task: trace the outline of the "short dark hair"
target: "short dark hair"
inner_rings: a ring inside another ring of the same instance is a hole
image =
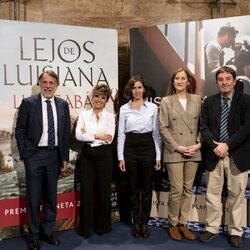
[[[148,88],[147,88],[145,79],[142,76],[138,75],[134,75],[136,76],[132,76],[127,83],[124,90],[124,97],[127,99],[131,99],[131,100],[133,99],[132,90],[134,86],[134,85],[137,81],[141,82],[144,88],[143,99],[145,100],[148,96],[149,92],[148,94]]]
[[[217,81],[218,76],[220,73],[224,73],[226,72],[231,74],[234,80],[235,78],[236,80],[236,72],[233,68],[226,66],[224,66],[219,69],[217,71],[215,75],[216,81]]]
[[[47,74],[51,77],[55,78],[56,80],[57,85],[59,85],[59,80],[58,76],[55,72],[51,70],[47,70],[47,71],[42,72],[39,77],[38,79],[38,83],[40,83],[42,77],[46,74]]]
[[[92,91],[92,96],[97,95],[101,96],[105,96],[107,100],[108,101],[111,95],[111,91],[109,86],[105,84],[99,84],[95,85],[95,86]]]
[[[235,27],[231,26],[230,23],[227,23],[227,24],[221,27],[218,32],[217,37],[223,36],[227,34],[233,37],[234,37],[238,34],[238,30],[235,29]]]

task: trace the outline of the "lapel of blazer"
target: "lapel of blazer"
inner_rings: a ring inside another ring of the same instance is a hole
[[[58,98],[56,96],[54,97],[55,101],[55,104],[57,112],[57,119],[58,133],[58,135],[61,128],[62,123],[61,119],[62,115],[62,109]]]
[[[192,126],[191,126],[189,118],[187,113],[182,106],[179,100],[177,95],[173,95],[172,98],[173,106],[178,114],[181,120],[183,120],[183,121],[190,130],[192,130]],[[190,95],[187,95],[187,105],[186,110],[189,110],[189,112],[192,112],[191,108],[193,108],[192,105],[193,105],[190,100]]]
[[[34,111],[38,118],[39,123],[41,127],[42,130],[43,124],[43,120],[42,115],[43,115],[42,111],[42,107],[41,94],[38,94],[35,100]]]
[[[220,128],[221,111],[221,97],[220,93],[216,95],[215,98],[211,99],[212,103],[212,105],[214,112],[213,112],[215,116],[217,123],[218,128]]]
[[[236,91],[233,96],[232,102],[231,103],[229,115],[228,120],[228,124],[229,124],[233,117],[236,113],[236,112],[240,112],[236,110],[238,109],[236,108],[238,108],[240,104],[239,101],[241,100],[240,93],[236,93],[238,92]]]

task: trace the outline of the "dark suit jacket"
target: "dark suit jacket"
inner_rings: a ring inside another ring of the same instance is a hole
[[[228,121],[228,129],[229,137],[226,141],[229,147],[229,154],[233,159],[238,169],[242,172],[246,171],[250,169],[249,159],[250,151],[250,96],[245,94],[240,93],[239,91],[235,91],[231,104],[229,116]],[[219,160],[219,158],[215,155],[213,151],[216,146],[212,140],[219,141],[220,122],[221,104],[221,94],[217,94],[209,97],[205,99],[202,109],[200,123],[200,131],[204,142],[203,145],[204,146],[203,151],[204,153],[203,158],[205,167],[208,171],[212,171],[216,166]]]
[[[15,131],[15,135],[19,152],[21,159],[27,159],[32,156],[36,149],[40,140],[42,133],[43,129],[42,112],[42,108],[41,95],[40,94],[23,99],[21,104],[19,108],[19,112]],[[58,144],[60,155],[60,165],[64,161],[69,161],[69,139],[71,130],[69,110],[68,103],[60,98],[55,97],[55,102],[57,111],[58,127]]]

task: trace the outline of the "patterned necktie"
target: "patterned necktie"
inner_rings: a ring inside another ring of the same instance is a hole
[[[220,142],[224,142],[227,138],[228,140],[228,129],[227,131],[228,119],[229,111],[228,102],[229,98],[225,97],[223,97],[223,103],[221,107],[221,115],[220,132]]]
[[[55,145],[55,138],[54,121],[52,107],[51,102],[50,100],[46,100],[47,105],[47,109],[48,125],[48,148],[52,150]]]

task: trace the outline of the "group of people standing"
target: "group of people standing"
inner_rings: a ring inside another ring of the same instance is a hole
[[[147,88],[144,79],[140,76],[133,76],[126,85],[124,95],[130,100],[120,108],[118,127],[117,151],[120,171],[126,173],[129,192],[131,219],[132,223],[131,232],[133,236],[146,238],[150,236],[148,221],[151,213],[153,172],[161,169],[161,161],[166,167],[170,182],[170,189],[168,207],[169,237],[179,241],[184,237],[190,240],[195,240],[195,236],[189,229],[187,224],[191,209],[192,188],[199,162],[203,161],[206,171],[206,183],[207,187],[206,198],[206,230],[199,236],[199,241],[208,242],[217,236],[222,217],[221,196],[225,175],[227,180],[229,215],[229,242],[231,246],[238,247],[242,246],[242,221],[244,201],[244,192],[247,184],[249,167],[247,159],[250,152],[250,96],[235,90],[236,73],[232,68],[224,66],[216,72],[215,80],[218,86],[219,93],[206,98],[202,104],[202,97],[195,94],[196,81],[188,70],[180,68],[172,75],[167,95],[162,99],[160,107],[147,101]],[[60,170],[64,171],[68,160],[70,125],[69,111],[65,101],[53,96],[59,81],[53,71],[43,72],[39,79],[41,94],[23,100],[19,110],[16,129],[16,138],[21,158],[24,159],[26,174],[30,238],[29,249],[39,249],[39,226],[37,215],[40,198],[44,196],[44,203],[42,229],[43,238],[50,243],[56,245],[61,242],[51,233],[55,223],[56,205],[56,185]],[[111,231],[111,206],[110,201],[113,164],[111,146],[115,133],[115,115],[104,108],[111,95],[111,90],[107,85],[101,84],[94,87],[92,93],[92,108],[81,112],[78,118],[75,135],[76,139],[83,142],[80,157],[81,203],[79,233],[85,238],[89,238],[94,233],[102,235]],[[47,134],[49,130],[46,102],[47,98],[54,104],[53,113],[56,118],[55,127],[55,142],[51,149]],[[97,190],[98,209],[95,214],[93,204],[94,190]],[[52,181],[53,187],[49,186]]]

